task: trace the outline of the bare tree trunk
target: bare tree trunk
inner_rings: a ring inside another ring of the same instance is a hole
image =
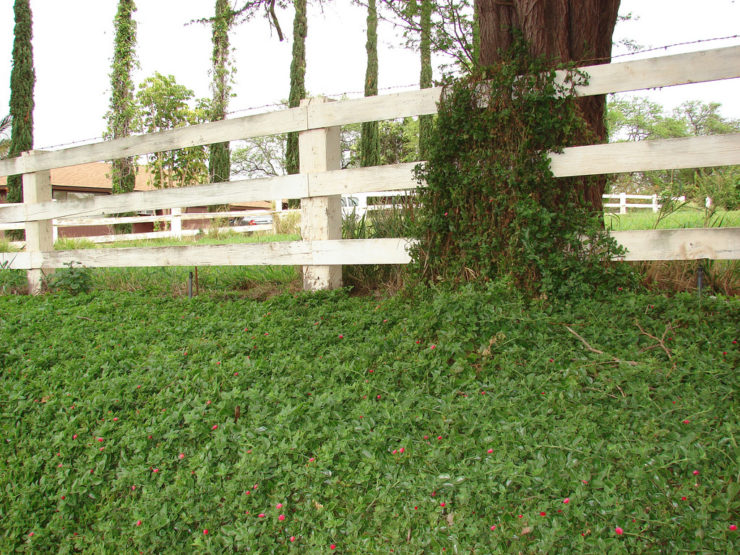
[[[526,40],[530,42],[533,54],[546,56],[553,64],[570,61],[583,65],[609,63],[611,59],[612,35],[616,23],[620,0],[513,0],[504,2],[500,0],[474,0],[479,20],[481,65],[492,65],[500,60],[500,53],[510,47],[513,41],[515,28],[520,30]],[[607,139],[604,119],[605,113],[605,95],[580,98],[579,106],[592,134],[588,142],[603,142]],[[585,203],[600,215],[603,211],[602,198],[606,183],[605,178],[593,179],[577,178],[573,184],[581,190]]]

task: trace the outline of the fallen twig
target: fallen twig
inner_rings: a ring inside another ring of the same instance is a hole
[[[613,362],[627,364],[632,366],[636,366],[639,364],[637,362],[633,361],[622,360],[616,357],[607,354],[600,350],[596,349],[589,344],[583,337],[576,332],[569,326],[564,324],[564,326],[568,331],[579,339],[583,343],[587,350],[594,353],[607,356],[611,356]]]
[[[672,363],[671,371],[676,368],[676,364],[673,360],[672,354],[665,344],[665,338],[668,332],[673,330],[673,329],[670,323],[666,325],[666,328],[661,338],[660,338],[645,331],[641,326],[638,320],[635,320],[635,323],[642,335],[644,335],[652,339],[658,343],[644,349],[647,350],[660,347],[666,354],[668,358]]]

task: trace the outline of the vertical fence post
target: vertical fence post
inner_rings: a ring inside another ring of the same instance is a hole
[[[27,272],[28,290],[30,295],[37,295],[41,293],[43,282],[43,276],[39,253],[53,251],[53,219],[31,222],[26,222],[26,250],[29,254],[31,262],[31,268]],[[50,171],[46,170],[22,175],[24,204],[32,204],[52,201],[52,190],[50,180]],[[22,156],[32,156],[34,151],[22,153]]]
[[[300,172],[304,174],[340,169],[341,165],[340,126],[332,127],[299,132],[299,152]],[[303,241],[341,239],[341,227],[342,219],[340,195],[301,198],[301,233]],[[319,266],[303,266],[303,289],[312,291],[328,289],[336,289],[342,286],[341,265]],[[328,102],[326,97],[301,100],[301,106],[308,106],[312,104]]]
[[[626,207],[627,202],[626,193],[620,193],[619,197],[620,201],[620,214],[626,214],[627,212],[627,205]]]
[[[653,213],[657,213],[658,212],[660,207],[658,202],[658,198],[657,194],[653,194],[652,197],[652,209]]]
[[[179,239],[183,238],[182,237],[182,208],[171,208],[171,224],[170,228],[172,237]]]

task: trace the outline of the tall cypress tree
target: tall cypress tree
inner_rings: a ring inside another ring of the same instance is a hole
[[[11,139],[8,156],[15,157],[33,148],[33,119],[35,74],[33,64],[32,33],[32,14],[30,6],[30,0],[16,0],[14,6],[15,27],[14,32],[14,42],[12,56],[10,115],[12,119],[11,130]],[[8,202],[18,203],[23,201],[22,185],[22,176],[18,175],[8,177]]]
[[[305,84],[306,64],[306,55],[305,44],[307,33],[307,12],[306,0],[294,0],[295,11],[293,37],[292,60],[290,70],[290,83],[289,104],[290,108],[299,106],[300,100],[306,96]],[[288,174],[295,174],[299,173],[298,133],[288,133],[286,149],[286,167]]]
[[[136,64],[136,23],[133,19],[133,14],[136,10],[134,0],[119,0],[117,13],[114,20],[115,33],[114,44],[114,52],[111,71],[111,96],[107,115],[108,125],[105,138],[114,139],[130,136],[136,113],[136,105],[134,99],[134,85],[132,77],[132,72]],[[136,169],[133,158],[129,157],[112,161],[112,190],[113,194],[130,192],[134,190]]]
[[[378,94],[378,64],[377,41],[377,29],[378,19],[376,5],[376,0],[369,0],[368,5],[366,50],[367,54],[367,65],[365,83],[365,96],[373,96]],[[360,147],[361,158],[360,162],[362,167],[379,165],[380,161],[379,125],[377,121],[372,122],[366,122],[362,124]]]
[[[211,122],[225,119],[230,94],[229,39],[228,33],[234,17],[228,0],[215,0],[215,14],[212,23],[212,40],[213,44],[212,61],[213,82],[212,80],[213,99],[211,110]],[[228,142],[223,142],[210,145],[209,166],[209,175],[211,182],[219,182],[228,181],[230,177],[230,151]]]
[[[433,74],[431,60],[431,18],[433,6],[431,0],[421,0],[421,8],[420,27],[421,31],[420,52],[421,59],[420,86],[422,89],[431,87]],[[419,123],[419,155],[422,160],[426,160],[428,155],[428,147],[433,125],[433,116],[429,115],[420,116]]]

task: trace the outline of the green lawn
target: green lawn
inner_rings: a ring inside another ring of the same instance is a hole
[[[632,209],[626,214],[620,214],[612,212],[605,213],[606,228],[616,230],[651,229],[655,228],[658,221],[657,229],[716,227],[740,227],[740,210],[728,211],[718,211],[707,219],[706,211],[689,207],[685,207],[658,220],[659,215],[648,209]]]
[[[93,295],[0,296],[0,552],[230,553],[235,551],[309,553],[517,553],[739,552],[740,536],[730,528],[740,520],[737,390],[739,300],[681,295],[672,298],[618,291],[609,299],[561,307],[527,305],[505,286],[493,285],[482,291],[464,288],[456,293],[423,290],[381,301],[335,293],[284,295],[262,302],[203,296],[192,300],[143,293],[99,292]]]

